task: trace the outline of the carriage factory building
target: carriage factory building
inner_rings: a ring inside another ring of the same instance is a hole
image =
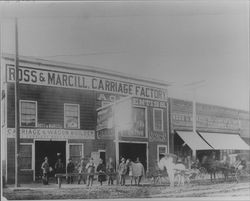
[[[249,130],[249,112],[201,103],[196,103],[196,131],[193,133],[192,114],[193,108],[191,101],[169,98],[167,92],[168,83],[136,77],[98,68],[60,63],[25,57],[21,57],[19,66],[20,100],[19,104],[20,110],[20,168],[21,182],[36,181],[41,174],[41,165],[46,155],[49,159],[49,163],[53,167],[60,152],[64,165],[70,157],[74,163],[79,162],[82,157],[87,158],[92,157],[97,164],[100,157],[106,162],[110,156],[117,161],[122,157],[135,160],[138,156],[149,174],[154,171],[156,163],[165,152],[175,153],[179,156],[196,155],[199,159],[208,152],[215,151],[219,160],[224,154],[245,151],[249,153]],[[1,118],[2,156],[2,172],[7,183],[13,183],[15,178],[15,67],[14,57],[10,55],[5,55],[2,60]]]
[[[30,58],[21,57],[19,62],[20,110],[20,168],[21,182],[36,180],[41,173],[41,165],[46,155],[49,159],[49,163],[53,167],[60,152],[64,165],[70,157],[76,164],[83,157],[93,157],[96,163],[100,157],[105,161],[110,157],[119,159],[123,157],[134,160],[139,157],[147,171],[152,169],[153,163],[159,156],[160,152],[167,152],[169,147],[168,134],[169,129],[168,118],[168,110],[167,83],[130,76],[115,72],[86,66],[79,66]],[[2,60],[2,97],[1,101],[2,113],[2,147],[3,151],[2,162],[3,175],[7,183],[13,183],[15,178],[15,72],[14,57],[10,55],[5,55]]]

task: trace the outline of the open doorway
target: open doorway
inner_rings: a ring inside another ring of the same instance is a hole
[[[121,159],[123,156],[126,159],[130,159],[134,162],[135,162],[137,157],[139,157],[140,162],[142,163],[145,169],[146,172],[147,168],[147,144],[145,143],[119,143],[119,158]]]
[[[41,177],[42,173],[41,166],[43,162],[45,157],[47,156],[49,161],[48,161],[50,166],[54,169],[56,161],[60,157],[64,165],[65,168],[66,164],[66,142],[64,141],[36,141],[35,144],[35,173],[36,179]],[[54,176],[54,171],[52,171],[50,176]]]

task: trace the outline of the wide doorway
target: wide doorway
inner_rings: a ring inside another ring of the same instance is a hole
[[[119,143],[119,158],[121,159],[123,156],[126,159],[130,159],[134,162],[135,162],[137,157],[139,157],[139,159],[143,165],[145,169],[146,172],[147,168],[147,144],[145,143]]]
[[[55,164],[59,156],[64,164],[64,168],[66,164],[66,141],[36,141],[35,144],[35,173],[36,179],[41,177],[42,173],[41,166],[43,162],[45,157],[47,156],[49,161],[48,160],[49,164],[53,169],[54,170]],[[50,176],[54,176],[54,171],[53,171],[52,171]]]

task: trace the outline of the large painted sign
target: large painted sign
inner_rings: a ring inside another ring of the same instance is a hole
[[[76,74],[64,72],[53,71],[41,69],[37,69],[26,67],[19,66],[19,82],[23,84],[30,84],[48,86],[69,88],[80,89],[85,89],[119,94],[124,95],[128,95],[159,100],[167,100],[167,93],[166,89],[158,88],[147,86],[143,86],[138,84],[109,79],[87,75]],[[7,65],[7,82],[15,82],[15,67],[13,66]]]
[[[198,129],[214,131],[224,130],[229,131],[239,131],[239,122],[238,115],[234,110],[226,109],[222,107],[203,104],[197,103],[196,108],[196,125]],[[193,116],[192,109],[192,102],[183,100],[175,99],[171,99],[171,121],[172,129],[192,128]]]
[[[95,139],[95,131],[93,130],[75,130],[55,129],[35,129],[25,128],[21,128],[20,131],[20,138],[24,138],[41,139],[89,139],[87,140]],[[16,134],[15,129],[16,128],[7,128],[7,137],[10,138],[14,138]]]

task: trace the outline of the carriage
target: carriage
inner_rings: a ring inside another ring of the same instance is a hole
[[[240,156],[242,159],[244,154],[233,154],[235,155],[231,155],[231,161],[219,161],[212,157],[207,158],[207,160],[202,162],[200,166],[197,167],[197,166],[187,170],[183,164],[182,168],[177,168],[177,164],[174,164],[174,169],[173,167],[175,181],[181,178],[182,182],[178,181],[178,184],[182,183],[183,185],[186,181],[186,183],[190,183],[192,181],[203,181],[209,175],[212,182],[216,180],[216,176],[217,174],[217,178],[220,173],[222,180],[224,176],[224,181],[228,181],[232,180],[238,182],[246,181],[250,182],[250,163],[248,159],[249,155],[245,153],[245,160],[241,160],[241,162],[237,165],[235,165],[237,156]],[[164,169],[160,168],[163,170],[159,171],[158,169],[158,173],[152,179],[152,183],[153,181],[155,185],[157,182],[161,183],[169,180],[169,176]],[[167,165],[165,165],[166,170],[167,169]]]
[[[202,162],[201,166],[203,174],[205,175],[209,174],[212,182],[216,179],[216,175],[218,176],[219,174],[223,176],[224,177],[224,181],[228,181],[230,179],[239,182],[250,179],[250,162],[246,159],[250,156],[246,153],[242,153],[240,154],[232,154],[227,157],[231,160],[224,160],[220,161],[213,158],[213,156]],[[244,160],[239,159],[244,157]],[[239,158],[238,162],[237,163],[237,158]]]

